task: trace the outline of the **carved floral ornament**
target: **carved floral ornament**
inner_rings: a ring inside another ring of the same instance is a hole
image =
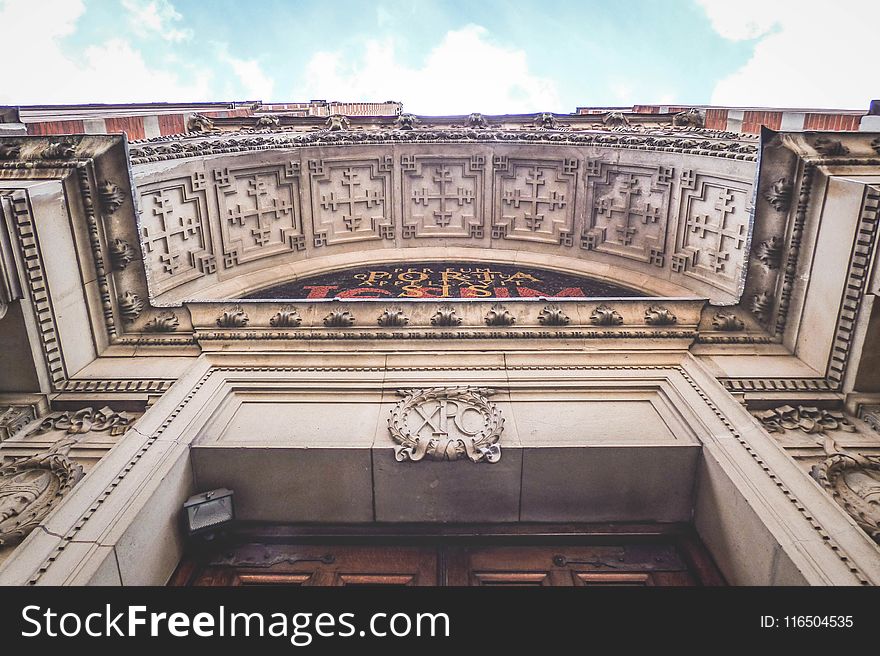
[[[495,392],[486,388],[463,386],[405,390],[397,392],[404,397],[394,408],[388,421],[390,435],[400,446],[394,451],[397,461],[419,461],[427,457],[433,460],[458,460],[466,457],[475,462],[497,462],[501,456],[499,441],[504,425],[504,419],[496,405],[487,399]]]

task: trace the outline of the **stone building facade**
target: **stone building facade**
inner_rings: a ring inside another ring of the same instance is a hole
[[[0,584],[327,583],[710,583],[784,585],[874,585],[880,583],[880,325],[877,232],[880,203],[880,131],[872,114],[717,108],[580,108],[575,114],[413,116],[394,103],[341,105],[230,103],[226,107],[6,108],[0,146]],[[234,490],[236,519],[221,553],[188,538],[180,517],[190,495],[217,488]],[[466,564],[437,581],[415,546],[387,547],[414,539],[451,545]],[[365,571],[356,549],[385,548],[387,569]],[[518,547],[524,534],[550,551]],[[572,554],[603,553],[601,562]]]

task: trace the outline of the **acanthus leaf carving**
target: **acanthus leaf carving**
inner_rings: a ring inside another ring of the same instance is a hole
[[[295,307],[286,307],[277,312],[270,320],[270,326],[277,328],[293,328],[298,327],[302,324],[302,319]]]
[[[403,390],[397,392],[404,397],[394,408],[388,420],[389,432],[398,446],[395,450],[395,457],[399,462],[408,461],[416,462],[426,458],[434,460],[458,460],[466,457],[474,462],[499,462],[501,455],[499,440],[503,430],[504,420],[498,406],[487,399],[495,392],[486,388],[464,386]]]
[[[109,244],[110,258],[115,269],[122,270],[130,263],[137,258],[137,254],[133,247],[126,241],[117,237]]]
[[[606,305],[599,305],[593,312],[590,317],[590,321],[595,325],[610,326],[620,325],[624,323],[622,316],[614,309]]]
[[[783,245],[782,240],[778,237],[774,236],[769,239],[759,243],[755,250],[755,254],[757,258],[766,269],[771,270],[777,270],[781,265],[783,254]]]
[[[136,294],[130,291],[126,291],[119,299],[118,303],[121,316],[126,323],[133,323],[140,315],[144,306],[142,299]]]
[[[394,123],[395,129],[402,130],[413,130],[421,122],[415,115],[408,113],[401,113],[396,119]]]
[[[793,196],[793,186],[784,176],[775,181],[765,193],[764,197],[775,210],[785,213],[790,209],[791,203]]]
[[[719,312],[713,317],[713,327],[717,330],[729,332],[738,331],[742,331],[744,328],[744,322],[732,313]]]
[[[216,324],[222,328],[243,328],[249,323],[249,317],[240,306],[236,306],[236,307],[224,310],[216,320]]]
[[[188,132],[211,132],[214,128],[214,122],[208,117],[197,113],[193,113],[188,117],[186,127]]]
[[[74,143],[68,140],[63,139],[56,141],[50,142],[41,153],[41,158],[49,160],[64,160],[73,158],[76,154],[76,147]]]
[[[118,185],[106,180],[98,187],[98,192],[102,207],[108,214],[112,214],[125,203],[126,195]]]
[[[685,127],[700,128],[704,127],[704,118],[702,113],[696,108],[690,108],[690,109],[674,114],[672,121],[674,127]]]
[[[341,308],[333,310],[327,315],[324,317],[323,322],[326,327],[349,327],[355,324],[355,317],[346,309]]]
[[[339,114],[333,114],[328,117],[325,123],[327,131],[346,131],[350,130],[350,121],[347,116]]]
[[[548,305],[542,309],[538,316],[538,320],[541,325],[550,326],[564,326],[569,324],[571,320],[558,305]]]
[[[378,318],[378,325],[385,327],[402,327],[408,324],[409,320],[405,315],[401,308],[395,307],[391,308],[386,308]]]
[[[144,326],[144,331],[149,332],[174,332],[179,325],[179,320],[175,313],[168,311],[161,313],[148,321]]]
[[[645,323],[648,325],[674,325],[677,321],[677,317],[667,308],[655,305],[648,308],[645,315]]]
[[[442,327],[459,326],[462,324],[462,318],[457,315],[454,308],[450,305],[441,305],[432,317],[430,323],[434,326],[444,326]]]
[[[487,326],[511,326],[515,323],[515,319],[505,307],[501,304],[496,303],[491,308],[485,317],[485,322]]]

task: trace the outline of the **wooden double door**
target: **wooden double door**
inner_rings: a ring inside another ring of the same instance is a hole
[[[357,544],[346,541],[309,541],[285,543],[241,543],[202,553],[184,560],[171,580],[172,585],[214,586],[265,585],[347,586],[672,586],[720,585],[723,581],[700,545],[691,540],[631,541],[614,544],[584,544],[582,540],[540,540],[481,543],[477,540],[439,540],[432,544],[373,541]]]

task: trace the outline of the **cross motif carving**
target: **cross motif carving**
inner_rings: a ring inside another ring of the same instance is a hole
[[[148,226],[142,227],[142,235],[146,252],[151,253],[157,246],[162,249],[159,258],[165,272],[172,275],[179,270],[181,254],[174,250],[172,242],[176,237],[186,242],[192,237],[197,237],[201,230],[201,221],[196,215],[181,215],[181,208],[175,207],[167,189],[159,189],[153,197],[154,205],[153,214],[158,220],[159,226],[156,230]]]
[[[244,208],[239,204],[229,209],[227,219],[229,223],[244,226],[248,220],[254,219],[256,224],[251,231],[255,244],[262,247],[270,240],[271,232],[271,223],[291,213],[293,208],[289,201],[270,196],[265,180],[255,178],[248,181],[247,195],[254,198],[254,208]]]
[[[440,165],[435,167],[432,179],[439,191],[433,192],[424,187],[418,190],[413,190],[412,199],[416,205],[423,204],[427,209],[432,201],[436,201],[438,206],[433,212],[435,224],[439,227],[447,227],[451,222],[454,213],[450,208],[456,205],[460,208],[473,203],[474,192],[457,186],[453,194],[450,187],[453,183],[451,171],[447,165]]]
[[[594,204],[597,214],[605,216],[611,222],[617,214],[620,220],[613,226],[622,245],[628,246],[632,244],[633,238],[637,230],[632,224],[633,220],[640,220],[643,225],[650,223],[656,223],[662,216],[661,208],[654,206],[649,203],[639,204],[634,200],[642,195],[638,177],[630,173],[619,175],[618,180],[622,181],[617,199],[623,201],[619,204],[615,204],[614,199],[610,200],[606,197],[598,198]]]
[[[710,259],[710,266],[717,273],[725,270],[725,263],[729,261],[729,252],[725,250],[726,241],[732,242],[733,248],[737,250],[742,250],[746,237],[746,226],[743,222],[735,226],[728,225],[728,217],[736,212],[733,192],[727,188],[719,190],[719,196],[713,208],[719,213],[713,216],[705,213],[692,216],[687,219],[686,226],[693,233],[698,235],[700,239],[706,239],[709,234],[710,239],[714,238],[714,245],[710,247],[706,251]]]
[[[541,187],[546,184],[543,171],[537,166],[529,166],[525,182],[527,189],[516,189],[504,192],[503,202],[508,205],[520,210],[521,205],[526,204],[523,218],[528,229],[534,232],[539,229],[545,218],[545,214],[539,211],[541,205],[545,205],[549,211],[565,208],[567,202],[564,195],[555,190],[544,196],[541,195]]]
[[[345,197],[337,196],[336,192],[332,191],[321,196],[321,205],[324,209],[336,212],[341,210],[343,214],[342,219],[348,231],[353,232],[359,228],[364,218],[359,211],[358,205],[363,205],[365,210],[373,206],[379,206],[384,199],[379,191],[366,190],[362,195],[358,195],[358,189],[361,185],[358,174],[350,167],[341,169],[342,179],[341,184],[348,190]]]

